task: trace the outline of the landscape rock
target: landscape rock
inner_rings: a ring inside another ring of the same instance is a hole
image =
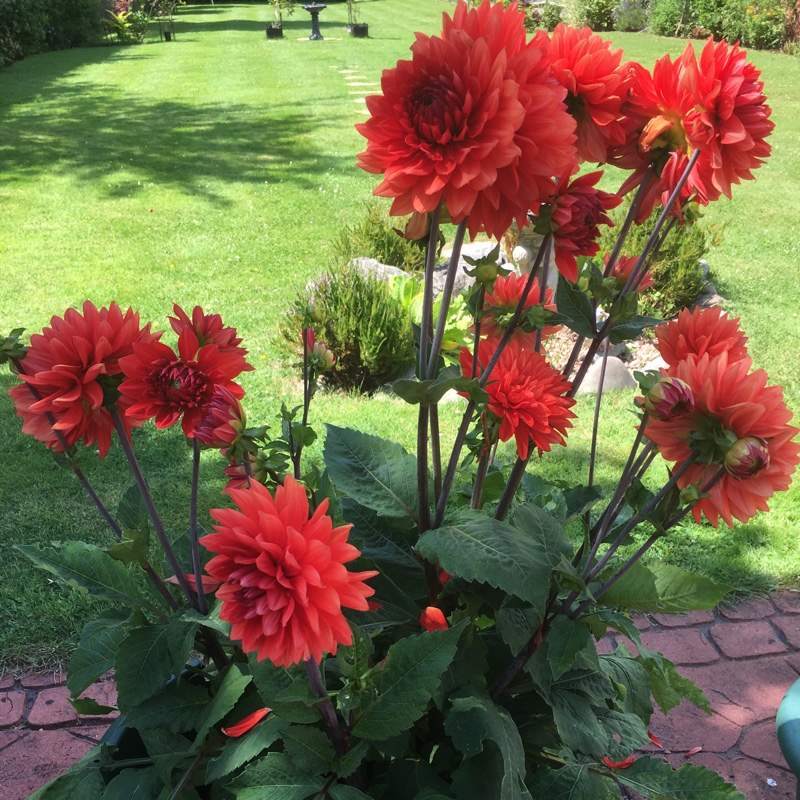
[[[352,260],[348,263],[348,266],[358,268],[364,275],[373,275],[378,278],[384,280],[388,280],[398,275],[408,276],[404,270],[394,266],[383,264],[376,259],[367,257],[360,257]]]
[[[638,384],[619,357],[608,357],[603,385],[603,390],[626,390],[636,388]],[[598,389],[603,360],[599,359],[590,366],[577,393],[596,393]]]

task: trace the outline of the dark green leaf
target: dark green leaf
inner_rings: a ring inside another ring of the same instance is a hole
[[[219,615],[221,604],[217,601],[214,607],[210,610],[208,615],[203,615],[194,609],[190,609],[184,612],[181,618],[183,621],[194,622],[220,633],[227,638],[230,634],[231,624],[225,621],[220,620]]]
[[[327,795],[334,800],[373,800],[370,796],[352,786],[340,784],[334,784],[328,788]]]
[[[599,656],[602,670],[609,676],[614,683],[621,687],[623,696],[617,701],[617,705],[624,710],[635,714],[647,725],[653,712],[651,700],[650,678],[642,665],[630,657],[624,657],[624,649],[620,649],[615,654]]]
[[[77,714],[86,715],[106,715],[117,709],[112,706],[105,706],[98,703],[95,699],[87,697],[88,698],[68,698],[68,701],[76,712]]]
[[[240,665],[234,664],[228,667],[221,684],[206,708],[197,729],[195,744],[200,745],[205,738],[212,726],[221,720],[232,710],[253,678],[251,674],[243,674]]]
[[[660,758],[640,757],[628,769],[614,771],[613,776],[622,783],[647,798],[654,800],[745,800],[745,796],[730,784],[726,783],[718,773],[704,767],[687,764],[676,770]]]
[[[209,695],[207,689],[182,682],[181,684],[171,683],[161,691],[130,710],[126,715],[127,725],[141,730],[164,727],[175,733],[191,730],[196,728],[209,701]]]
[[[532,637],[541,624],[542,618],[541,612],[533,608],[519,609],[506,607],[499,611],[496,618],[496,626],[504,642],[508,645],[515,657]]]
[[[124,564],[138,563],[143,565],[147,562],[149,551],[149,534],[147,531],[133,530],[126,530],[122,540],[110,546],[105,551],[110,557]]]
[[[288,727],[290,723],[271,713],[261,722],[241,737],[228,739],[219,757],[210,761],[206,770],[206,777],[208,781],[214,781],[229,774],[253,759],[280,738]]]
[[[321,774],[330,772],[335,758],[333,747],[326,733],[317,728],[298,725],[294,725],[283,733],[284,750],[292,757],[293,764],[298,768],[310,774]]]
[[[559,313],[567,320],[566,325],[578,334],[587,338],[593,338],[595,334],[595,314],[593,306],[588,296],[574,284],[566,280],[563,276],[559,276],[556,297],[556,304]]]
[[[449,526],[426,532],[418,541],[417,550],[424,557],[451,573],[465,579],[486,583],[526,601],[543,613],[550,581],[549,557],[543,544],[528,536],[521,535],[519,530],[504,522],[482,517],[467,521],[457,526]]]
[[[488,395],[480,386],[479,381],[466,378],[457,367],[450,367],[442,370],[436,378],[423,381],[401,379],[394,382],[391,387],[394,393],[409,403],[430,405],[438,403],[445,394],[451,389],[468,394],[470,398],[477,403],[484,403],[488,401]]]
[[[120,643],[118,649],[115,677],[118,693],[120,709],[124,712],[134,707],[161,689],[173,674],[173,662],[169,645],[169,629],[167,624],[134,628]]]
[[[605,755],[608,749],[608,736],[596,716],[588,699],[576,693],[553,687],[549,699],[558,731],[565,745],[571,749],[599,757]]]
[[[125,491],[120,500],[117,510],[116,517],[124,531],[137,531],[144,532],[149,530],[151,524],[149,514],[136,484],[134,484]]]
[[[671,614],[694,610],[712,610],[730,590],[730,586],[717,584],[707,578],[686,571],[676,566],[658,562],[651,563],[646,567],[639,562],[601,596],[603,603],[631,610]]]
[[[609,337],[611,344],[617,344],[632,339],[638,338],[646,328],[652,327],[663,322],[663,320],[647,316],[637,315],[632,318],[624,321],[619,321],[615,322],[610,332]]]
[[[538,768],[527,785],[534,797],[549,800],[619,800],[620,795],[614,780],[591,772],[586,766],[579,764],[569,764],[560,769]]]
[[[465,758],[453,773],[451,786],[458,800],[487,800],[496,798],[498,789],[503,783],[505,775],[505,763],[502,755],[496,747],[492,745],[479,754],[470,758]],[[513,795],[516,800],[531,800],[531,796],[524,785],[520,784]]]
[[[103,800],[150,800],[158,796],[163,784],[155,769],[151,768],[137,768],[125,769],[112,779],[107,786],[102,796]]]
[[[334,766],[335,773],[341,778],[347,778],[358,768],[370,747],[370,742],[366,741],[362,741],[350,747],[347,753],[338,760]]]
[[[386,739],[407,729],[423,714],[433,692],[439,683],[441,674],[452,660],[465,622],[448,630],[429,632],[399,640],[389,648],[385,664],[375,680],[376,695],[362,707],[352,732],[359,738],[380,740]]]
[[[612,762],[618,762],[623,760],[640,748],[650,744],[646,724],[635,714],[610,710],[605,713],[598,715],[598,719],[609,737],[606,755]]]
[[[451,697],[452,707],[445,720],[445,730],[450,736],[455,746],[468,757],[474,756],[483,751],[485,739],[494,742],[502,755],[504,767],[502,776],[490,796],[499,800],[517,800],[520,795],[520,786],[524,778],[526,769],[523,745],[517,726],[506,709],[495,704],[485,691],[471,687],[461,690]]]
[[[564,672],[572,668],[576,655],[587,646],[593,646],[590,633],[586,626],[579,620],[571,620],[562,615],[555,618],[548,635],[548,647],[547,652],[554,680],[558,680]]]
[[[690,680],[680,675],[671,661],[657,652],[648,650],[639,644],[639,653],[635,660],[642,665],[649,675],[652,697],[665,714],[674,707],[678,706],[683,698],[688,699],[699,708],[709,715],[712,713],[709,702],[700,688]]]
[[[326,424],[327,433],[323,454],[328,472],[337,489],[384,516],[399,517],[407,516],[416,521],[417,501],[417,475],[416,458],[408,453],[398,444],[353,430]]]
[[[371,559],[382,574],[387,574],[396,585],[403,587],[413,587],[421,583],[424,588],[424,572],[421,562],[415,558],[407,541],[409,530],[407,526],[401,528],[396,521],[381,517],[374,511],[362,505],[351,498],[344,498],[341,503],[343,515],[346,521],[353,524],[349,539],[361,552],[363,557]]]
[[[566,535],[562,526],[553,516],[544,509],[529,503],[515,509],[511,522],[514,527],[524,532],[533,540],[542,545],[547,556],[549,564],[553,567],[561,561],[563,557],[571,558],[573,553],[573,547]]]
[[[237,800],[303,800],[314,792],[319,792],[324,783],[322,778],[306,774],[294,766],[288,754],[272,752],[248,765],[241,774],[228,784],[227,788],[234,793]]]
[[[160,613],[159,609],[152,601],[152,596],[146,593],[139,585],[130,570],[120,562],[114,560],[99,548],[82,542],[77,541],[67,544],[60,552],[52,548],[35,545],[15,545],[16,548],[38,566],[56,575],[68,585],[94,596],[128,604],[142,605]]]
[[[567,505],[567,517],[561,522],[566,525],[577,517],[581,516],[603,498],[603,492],[596,486],[587,486],[580,485],[564,490],[563,495]]]
[[[77,697],[115,664],[118,645],[127,634],[126,630],[120,626],[130,616],[126,610],[121,613],[114,611],[105,613],[99,618],[88,623],[84,626],[79,644],[72,656],[68,669],[67,685],[73,697]]]
[[[313,706],[318,700],[311,691],[305,671],[300,668],[287,669],[273,665],[269,660],[257,661],[255,654],[250,654],[248,658],[250,671],[264,705],[272,709],[274,714],[290,722],[301,723],[312,723],[320,720],[320,712]]]
[[[157,728],[152,730],[140,730],[139,733],[153,762],[153,767],[165,785],[171,785],[173,770],[180,765],[188,767],[187,761],[197,755],[190,739],[183,735],[173,733],[163,728]]]
[[[173,673],[178,681],[181,676],[189,659],[189,655],[195,646],[195,639],[200,623],[187,621],[180,612],[169,619],[167,626],[169,652],[171,657]]]
[[[369,661],[374,649],[372,639],[358,626],[352,623],[350,625],[353,637],[353,643],[349,646],[340,646],[337,653],[336,659],[344,676],[349,679],[360,680],[370,668]]]

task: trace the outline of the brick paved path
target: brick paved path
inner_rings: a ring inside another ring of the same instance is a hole
[[[800,592],[779,592],[766,599],[748,600],[731,609],[714,612],[694,612],[684,617],[655,615],[636,620],[645,646],[661,651],[706,692],[715,713],[710,718],[686,702],[665,717],[657,711],[649,728],[661,741],[668,760],[676,767],[688,761],[715,769],[745,794],[747,800],[795,800],[796,780],[786,767],[777,743],[774,724],[775,712],[787,688],[800,676]],[[21,800],[76,761],[101,737],[111,718],[77,717],[67,700],[69,693],[60,674],[23,677],[0,676],[0,799]],[[115,704],[114,682],[105,679],[86,692],[104,705]],[[614,643],[610,641],[602,643],[609,649]]]

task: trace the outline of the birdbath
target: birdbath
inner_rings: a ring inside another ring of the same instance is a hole
[[[312,26],[312,32],[308,40],[323,40],[324,37],[321,34],[319,28],[319,13],[327,7],[326,4],[314,2],[303,6],[303,9],[309,12],[311,16]]]

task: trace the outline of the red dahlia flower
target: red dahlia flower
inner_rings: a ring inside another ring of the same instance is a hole
[[[608,147],[623,145],[626,135],[620,120],[622,104],[627,95],[632,76],[629,64],[622,64],[623,50],[611,51],[611,42],[605,41],[588,27],[578,30],[559,22],[552,34],[548,53],[553,76],[568,90],[566,102],[569,111],[577,122],[577,149],[580,160],[602,163],[606,161]]]
[[[179,355],[166,345],[160,342],[134,344],[134,354],[119,360],[126,377],[120,386],[120,391],[127,404],[126,413],[130,419],[144,420],[154,417],[157,428],[169,427],[182,417],[182,428],[187,437],[193,437],[195,429],[219,386],[225,388],[235,397],[241,398],[245,391],[233,381],[247,366],[243,356],[230,350],[224,353],[217,345],[209,344],[199,347],[197,337],[190,328],[183,328],[178,343]]]
[[[611,277],[615,279],[619,290],[624,289],[638,262],[639,257],[635,256],[619,255],[615,262],[611,272]],[[650,274],[646,274],[639,283],[635,290],[637,292],[642,292],[653,286],[654,281]],[[610,254],[606,253],[604,257],[604,264],[608,264]]]
[[[718,473],[723,464],[728,469],[709,491],[709,497],[700,500],[691,511],[698,522],[702,513],[716,528],[720,517],[731,527],[733,518],[746,522],[760,510],[768,510],[767,501],[775,492],[787,489],[800,456],[800,445],[793,441],[798,429],[789,425],[792,415],[785,405],[781,387],[766,385],[768,375],[761,369],[748,374],[750,358],[732,360],[726,350],[715,358],[708,354],[687,358],[670,369],[670,374],[685,382],[694,394],[694,411],[668,420],[651,420],[644,434],[657,444],[665,460],[681,464],[693,453],[702,453],[702,462],[691,465],[678,481],[680,488],[695,485],[701,487]],[[733,458],[727,458],[732,445],[735,450]],[[743,448],[736,440],[750,441]]]
[[[211,448],[221,449],[229,447],[237,441],[246,427],[246,416],[238,397],[234,395],[231,391],[223,386],[219,386],[211,399],[204,408],[202,415],[195,429],[195,437],[204,445]]]
[[[498,277],[489,291],[485,294],[485,315],[481,321],[481,333],[490,338],[500,338],[503,334],[508,322],[521,299],[529,276],[513,273]],[[524,305],[523,311],[540,304],[541,298],[538,279],[534,279]],[[512,337],[532,346],[535,341],[535,333],[527,333],[517,326]],[[545,295],[545,309],[556,312],[552,289],[547,289]],[[548,336],[558,330],[558,325],[543,328],[543,336]]]
[[[615,161],[621,166],[636,169],[619,192],[624,193],[639,185],[648,163],[655,162],[658,179],[651,182],[637,216],[638,223],[647,218],[657,200],[665,204],[694,151],[701,152],[681,194],[681,203],[693,197],[703,206],[723,195],[730,197],[732,184],[753,178],[752,172],[770,155],[771,147],[765,140],[775,126],[770,120],[771,110],[766,103],[759,71],[746,61],[746,53],[723,42],[708,41],[698,62],[690,42],[676,63],[666,56],[656,63],[652,78],[642,67],[637,67],[630,102],[626,107],[629,134],[628,143],[617,151]]]
[[[537,206],[550,187],[550,177],[572,168],[575,163],[574,136],[575,123],[562,104],[566,91],[551,77],[546,53],[547,35],[540,31],[527,43],[523,15],[514,3],[507,8],[484,0],[478,8],[468,10],[466,3],[458,3],[452,21],[445,13],[442,38],[417,33],[411,60],[398,62],[396,68],[384,71],[381,82],[383,94],[366,98],[371,119],[355,127],[368,139],[367,150],[359,155],[359,167],[384,177],[374,194],[394,198],[391,213],[395,215],[430,212],[443,203],[454,223],[467,218],[471,235],[483,230],[499,239],[515,219],[524,227],[528,210]]]
[[[740,329],[738,319],[730,319],[725,312],[718,308],[704,309],[697,308],[692,311],[683,308],[676,320],[657,326],[655,332],[658,342],[657,347],[661,355],[671,368],[690,356],[699,357],[707,354],[713,358],[727,351],[729,362],[747,358],[746,342],[747,338]]]
[[[234,327],[224,327],[220,314],[205,314],[200,306],[195,306],[190,319],[184,310],[174,303],[173,310],[176,316],[168,318],[173,329],[179,337],[184,329],[190,329],[197,338],[199,347],[209,344],[217,345],[222,353],[232,353],[243,357],[247,355],[247,349],[238,346],[242,341]],[[249,371],[253,369],[252,365],[246,364],[241,371]]]
[[[573,424],[569,421],[577,415],[568,410],[576,403],[574,399],[566,397],[571,385],[536,352],[524,347],[517,341],[510,341],[503,351],[486,386],[489,397],[488,409],[500,421],[499,438],[504,442],[515,436],[519,457],[526,460],[531,443],[542,451],[549,451],[553,443],[565,444],[566,429]],[[481,340],[478,351],[479,367],[477,374],[481,375],[481,368],[489,362],[497,346],[497,340]],[[466,347],[461,349],[460,359],[463,375],[472,376],[473,355]]]
[[[687,166],[693,149],[688,141],[687,128],[696,100],[681,79],[685,68],[680,60],[673,62],[668,55],[656,61],[652,75],[649,71],[637,64],[632,66],[634,76],[629,97],[623,109],[625,116],[623,123],[628,133],[625,145],[613,150],[611,160],[618,166],[635,171],[621,186],[619,194],[623,195],[640,185],[648,167],[654,165],[655,173],[648,183],[636,216],[636,223],[646,220],[657,202],[664,206]],[[709,201],[695,166],[680,194],[674,210],[676,216],[680,216],[682,206],[692,198],[704,206]]]
[[[556,265],[560,273],[571,282],[577,282],[578,274],[576,256],[590,256],[596,254],[600,248],[598,241],[600,224],[615,225],[606,212],[622,203],[621,196],[596,189],[595,185],[603,175],[600,171],[583,175],[571,181],[568,174],[562,175],[558,182],[549,206],[550,225],[553,232]]]
[[[34,334],[21,365],[24,373],[19,376],[27,384],[14,387],[9,392],[18,414],[23,420],[23,432],[28,433],[54,450],[64,450],[46,415],[50,416],[69,447],[82,440],[87,447],[97,443],[102,460],[109,449],[114,426],[108,406],[117,402],[116,388],[121,378],[120,358],[129,355],[137,343],[156,343],[160,333],[151,333],[150,324],[140,328],[139,315],[130,308],[124,313],[115,302],[98,310],[93,303],[85,301],[81,312],[68,308],[63,317],[52,317],[50,327],[44,328],[41,334]],[[124,398],[118,404],[124,409]],[[123,420],[127,428],[132,424]],[[37,400],[31,389],[39,396]]]
[[[753,179],[752,170],[760,166],[770,154],[772,148],[765,140],[775,127],[770,118],[771,108],[767,105],[759,70],[746,60],[746,52],[723,41],[716,43],[710,38],[702,50],[699,62],[689,44],[681,59],[685,68],[683,80],[695,98],[695,109],[688,119],[687,132],[691,145],[702,152],[697,170],[709,201],[718,199],[721,194],[731,197],[731,184],[738,184],[741,179]]]
[[[220,617],[232,624],[232,638],[241,640],[245,652],[256,652],[259,660],[268,658],[277,666],[288,666],[310,659],[320,661],[324,652],[335,654],[339,644],[352,644],[352,632],[341,608],[368,611],[367,600],[375,591],[363,582],[379,573],[372,571],[350,573],[344,565],[358,557],[360,552],[346,541],[350,526],[335,527],[327,514],[328,500],[323,501],[309,520],[309,506],[304,487],[288,475],[284,485],[277,487],[274,498],[266,488],[254,482],[248,490],[232,489],[229,493],[239,509],[215,509],[210,512],[216,522],[215,533],[202,537],[203,546],[217,555],[206,565],[206,572],[224,582],[215,595],[222,601]]]

